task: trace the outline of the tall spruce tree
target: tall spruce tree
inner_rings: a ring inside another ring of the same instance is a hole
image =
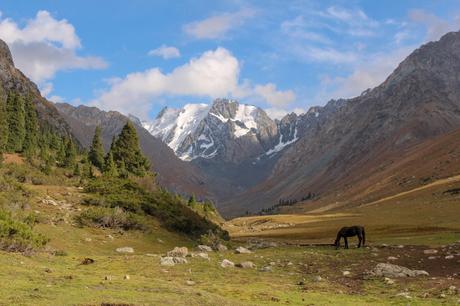
[[[21,152],[23,148],[23,145],[25,137],[25,114],[24,101],[23,97],[16,93],[10,92],[7,99],[7,117],[9,134],[6,149],[10,152]]]
[[[150,165],[148,160],[142,153],[139,145],[139,141],[137,133],[135,128],[132,123],[128,121],[123,128],[120,134],[113,144],[111,150],[113,158],[119,169],[123,167],[125,168],[127,172],[131,173],[138,176],[144,176],[149,169]],[[120,171],[120,175],[123,173]]]
[[[118,176],[118,172],[117,168],[113,159],[113,155],[111,151],[110,150],[106,156],[104,165],[103,174],[106,176],[112,177],[116,177]]]
[[[25,136],[23,146],[23,151],[29,156],[35,156],[37,152],[38,146],[38,129],[39,129],[36,110],[35,107],[32,96],[29,95],[25,101]]]
[[[88,157],[91,163],[100,170],[102,171],[104,167],[104,150],[103,145],[101,139],[101,129],[98,125],[95,130],[95,132],[90,149]]]
[[[77,151],[74,143],[71,138],[67,138],[65,142],[65,156],[63,166],[67,168],[73,168],[76,162]]]
[[[0,88],[0,157],[4,151],[5,152],[8,140],[8,133],[9,133],[7,116],[6,105],[6,101],[3,101],[3,96],[1,90],[1,85]]]

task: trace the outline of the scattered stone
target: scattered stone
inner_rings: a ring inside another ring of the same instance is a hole
[[[91,242],[93,240],[90,238],[85,238],[86,243],[87,242]]]
[[[172,257],[175,264],[186,264],[188,263],[187,259],[186,259],[182,257]]]
[[[172,257],[161,257],[160,260],[160,265],[163,266],[173,266],[175,265],[174,258]]]
[[[398,258],[393,256],[389,256],[387,259],[391,261],[399,260],[398,259]]]
[[[276,264],[276,262],[273,262],[273,261],[269,263],[271,266],[275,266]]]
[[[152,257],[157,257],[158,255],[157,254],[147,253],[146,252],[145,256]]]
[[[114,237],[113,236],[109,234],[108,236],[107,234],[107,238],[111,239],[109,240],[114,240]]]
[[[446,294],[442,293],[441,293],[439,297],[442,298],[446,298]]]
[[[159,243],[163,243],[165,242],[161,239],[157,239],[157,240]]]
[[[395,284],[395,281],[394,280],[387,277],[385,277],[384,280],[386,284],[391,285]]]
[[[130,280],[130,276],[129,275],[125,275],[124,278],[126,280]]]
[[[343,271],[342,274],[344,276],[350,276],[351,274],[351,272],[349,271]]]
[[[321,276],[316,276],[312,279],[316,282],[321,282],[323,280]]]
[[[378,263],[374,269],[370,272],[371,275],[387,277],[414,277],[422,275],[427,276],[429,276],[429,273],[423,270],[412,270],[408,268],[401,266],[396,265],[387,263]]]
[[[119,247],[121,248],[117,248],[116,251],[120,253],[134,253],[134,249],[131,247]]]
[[[272,267],[270,266],[265,266],[261,268],[260,271],[263,272],[272,272]]]
[[[408,299],[412,299],[412,298],[409,294],[408,292],[402,292],[397,294],[394,296],[399,297],[403,297]]]
[[[224,268],[230,268],[235,266],[235,264],[229,260],[225,259],[221,262],[221,267]]]
[[[249,254],[253,253],[249,250],[241,246],[239,247],[235,250],[235,253],[240,254]]]
[[[437,256],[429,256],[428,258],[429,260],[433,260],[437,258]]]
[[[108,275],[109,276],[106,276],[105,275],[104,280],[109,281],[113,280],[112,279],[112,276]]]
[[[188,286],[192,286],[196,284],[195,282],[191,280],[187,280],[186,283]]]
[[[205,252],[211,252],[213,251],[212,248],[206,245],[198,245],[198,247],[197,247],[200,251]]]
[[[438,252],[438,250],[434,249],[427,249],[423,251],[423,253],[428,255],[437,254]]]
[[[95,262],[95,260],[91,258],[84,258],[81,262],[80,264],[83,265],[87,265],[91,264]]]
[[[448,255],[444,257],[446,258],[444,259],[454,259],[454,255]]]
[[[451,294],[456,294],[458,292],[458,288],[457,290],[456,286],[451,285],[448,289],[448,292]]]
[[[45,268],[44,270],[46,273],[50,273],[53,271],[49,268]]]
[[[200,252],[198,253],[194,253],[190,254],[193,256],[191,257],[197,257],[205,259],[210,260],[208,253]]]
[[[188,254],[188,248],[186,247],[176,247],[171,251],[167,252],[167,256],[170,257],[186,257]]]
[[[236,268],[237,267],[245,269],[250,269],[255,268],[255,264],[253,262],[249,261],[244,261],[246,262],[243,262],[236,264]]]
[[[228,248],[224,245],[220,243],[216,246],[216,251],[223,252],[228,250]]]
[[[401,249],[405,247],[404,245],[399,245],[396,247]]]

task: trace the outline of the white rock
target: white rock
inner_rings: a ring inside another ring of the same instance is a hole
[[[444,259],[454,259],[454,255],[448,255],[444,257],[446,258]]]
[[[235,253],[240,254],[249,254],[253,253],[249,250],[241,246],[239,247],[235,250]]]
[[[343,271],[342,274],[344,276],[350,276],[351,274],[351,272],[349,271]]]
[[[198,247],[197,247],[200,251],[205,252],[211,252],[213,251],[212,248],[206,245],[198,245]]]
[[[131,247],[119,247],[121,248],[117,248],[116,251],[120,253],[134,253],[134,249]]]
[[[253,262],[249,261],[244,261],[246,262],[243,262],[236,264],[237,267],[245,269],[250,269],[255,268],[255,264]]]
[[[205,259],[210,260],[208,253],[203,252],[200,252],[196,253],[192,253],[192,257],[197,257]]]
[[[160,260],[160,265],[163,266],[173,266],[175,265],[174,258],[172,257],[161,257]]]
[[[191,280],[187,280],[186,283],[188,286],[192,286],[196,284],[195,282]]]
[[[265,266],[261,268],[260,271],[263,272],[272,272],[272,270],[273,270],[271,266]]]
[[[386,259],[393,261],[398,260],[398,258],[393,256],[390,256]]]
[[[438,252],[438,250],[434,249],[427,249],[423,251],[423,253],[428,255],[437,254]]]
[[[227,251],[228,249],[225,245],[221,244],[218,244],[216,248],[217,251],[222,252]]]
[[[130,280],[130,276],[129,275],[125,275],[124,278],[126,280]]]
[[[229,260],[225,259],[221,262],[220,266],[223,268],[230,268],[235,266],[235,264]]]
[[[321,276],[316,276],[312,279],[316,282],[321,282],[323,280]]]
[[[426,271],[422,270],[412,270],[405,267],[387,263],[378,263],[372,272],[370,273],[377,276],[390,277],[414,277],[422,275],[426,276],[430,275]]]
[[[385,283],[389,285],[393,285],[395,282],[395,281],[387,277],[384,278]]]
[[[396,297],[403,297],[409,299],[413,298],[408,294],[410,293],[406,292],[402,292],[397,294],[396,293]]]
[[[176,247],[171,251],[167,252],[167,256],[170,257],[186,257],[188,254],[188,248],[186,247]]]

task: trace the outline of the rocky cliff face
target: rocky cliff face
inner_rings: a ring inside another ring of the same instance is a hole
[[[199,197],[214,198],[206,189],[212,189],[207,186],[206,180],[194,166],[177,158],[172,150],[160,140],[152,136],[135,121],[141,147],[144,153],[151,162],[153,170],[158,173],[158,180],[159,184],[172,191],[187,195],[194,194]],[[108,150],[112,141],[113,137],[118,135],[126,122],[129,118],[117,112],[113,111],[106,112],[102,111],[95,107],[81,106],[75,107],[71,105],[63,103],[59,103],[55,106],[71,127],[74,134],[84,147],[89,147],[93,137],[96,126],[101,126],[102,132],[102,140],[106,151]]]
[[[180,109],[165,108],[160,112],[155,120],[151,122],[144,122],[143,126],[153,135],[160,138],[173,149],[178,157],[195,165],[202,170],[213,184],[213,193],[217,195],[219,200],[231,197],[264,180],[269,174],[281,151],[298,140],[302,132],[297,126],[300,118],[296,114],[291,114],[279,121],[274,121],[261,109],[254,106],[241,104],[234,100],[222,99],[216,99],[211,105],[205,104],[189,104]]]
[[[384,158],[391,155],[395,156],[416,145],[444,134],[460,127],[460,32],[447,34],[437,42],[431,42],[416,50],[398,66],[383,84],[355,98],[346,100],[331,101],[324,107],[311,110],[305,115],[299,128],[303,133],[300,139],[284,151],[274,166],[269,179],[234,199],[223,204],[226,213],[249,210],[256,211],[269,203],[273,205],[281,198],[299,198],[311,191],[324,197],[341,194],[356,185],[360,184],[389,161]]]
[[[57,111],[53,104],[42,97],[36,85],[31,81],[19,70],[15,68],[11,53],[6,43],[0,39],[0,85],[1,87],[0,94],[4,95],[2,100],[6,99],[9,90],[13,90],[24,95],[31,95],[35,104],[40,120],[49,124],[63,135],[71,135],[70,129],[66,123]]]

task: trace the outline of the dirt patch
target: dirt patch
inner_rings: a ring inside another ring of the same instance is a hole
[[[17,154],[9,154],[5,153],[4,155],[3,153],[3,162],[6,164],[20,164],[18,165],[24,164],[24,159],[20,156]]]

